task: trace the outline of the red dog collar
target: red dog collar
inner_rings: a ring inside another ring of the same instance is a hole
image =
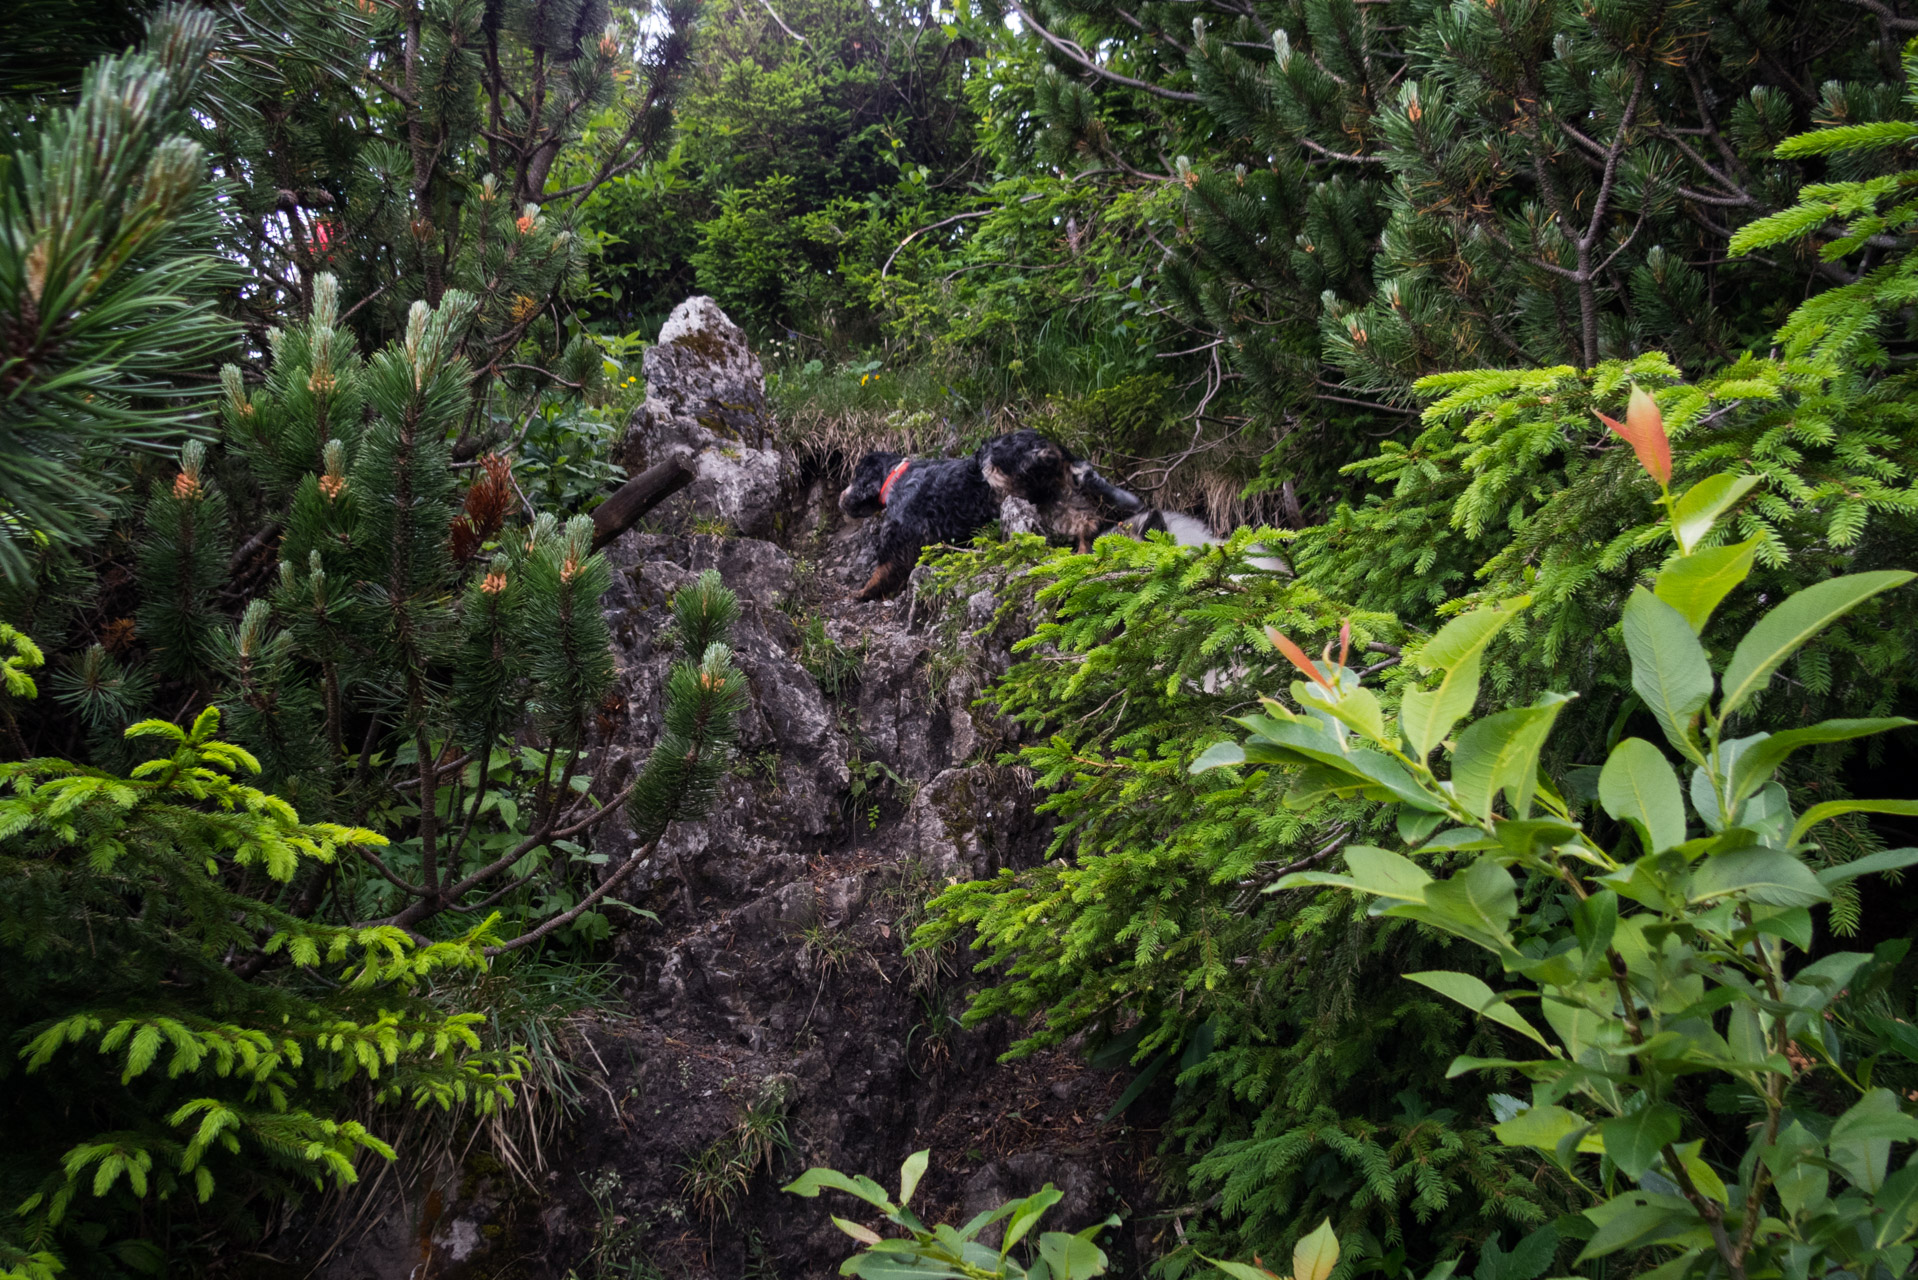
[[[879,494],[879,500],[882,506],[886,506],[889,492],[896,481],[906,472],[910,465],[910,458],[901,461],[887,476],[883,482]]]

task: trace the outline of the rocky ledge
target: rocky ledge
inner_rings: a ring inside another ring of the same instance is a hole
[[[973,704],[984,684],[1006,668],[1017,622],[988,631],[995,600],[853,602],[870,564],[865,526],[841,526],[823,479],[800,496],[797,467],[756,439],[734,437],[765,404],[743,337],[707,299],[675,311],[670,354],[647,360],[649,399],[634,429],[642,445],[685,449],[702,477],[654,527],[694,529],[717,514],[735,526],[789,531],[788,542],[685,532],[631,532],[609,549],[617,580],[605,600],[622,676],[599,743],[629,775],[656,737],[671,652],[669,594],[710,567],[741,597],[736,659],[753,687],[736,764],[710,820],[674,827],[622,896],[656,918],[627,915],[611,944],[622,1007],[570,1020],[563,1038],[581,1079],[578,1102],[556,1135],[503,1163],[482,1140],[396,1174],[349,1230],[308,1226],[309,1259],[333,1245],[318,1273],[332,1280],[522,1277],[810,1278],[834,1275],[851,1246],[827,1219],[828,1204],[782,1195],[777,1188],[808,1166],[825,1165],[889,1180],[908,1153],[929,1146],[933,1164],[916,1204],[951,1221],[1052,1181],[1066,1194],[1052,1220],[1073,1228],[1118,1211],[1127,1221],[1107,1245],[1120,1275],[1144,1252],[1151,1132],[1103,1117],[1123,1090],[1125,1076],[1096,1072],[1067,1051],[1001,1064],[1014,1028],[961,1029],[957,1020],[975,986],[970,954],[905,953],[926,899],[944,885],[1038,862],[1051,838],[1026,771],[996,762],[1016,732]],[[594,843],[614,867],[632,854],[630,834],[606,829]],[[740,517],[757,491],[781,495],[777,520]]]

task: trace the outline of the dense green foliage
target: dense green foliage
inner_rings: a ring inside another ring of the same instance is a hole
[[[1077,1040],[1139,1073],[1126,1105],[1162,1107],[1173,1276],[1201,1257],[1276,1257],[1328,1220],[1346,1245],[1341,1269],[1526,1280],[1554,1271],[1890,1276],[1907,1269],[1912,991],[1900,902],[1858,893],[1910,801],[1860,807],[1873,768],[1908,760],[1907,735],[1853,742],[1912,709],[1910,591],[1856,592],[1765,666],[1738,658],[1779,617],[1912,566],[1915,65],[1896,45],[1918,22],[1895,2],[1561,0],[1037,0],[976,8],[819,0],[618,11],[584,0],[374,4],[253,0],[155,17],[142,52],[0,69],[0,606],[8,823],[0,831],[5,1054],[25,1139],[0,1167],[8,1268],[55,1249],[87,1275],[149,1264],[129,1222],[232,1223],[243,1178],[277,1192],[381,1149],[373,1097],[504,1099],[519,1058],[453,979],[519,947],[575,954],[608,934],[623,875],[594,835],[620,811],[642,846],[710,802],[746,691],[724,642],[737,605],[711,576],[679,593],[662,737],[630,780],[593,750],[613,678],[589,508],[619,476],[609,448],[643,389],[625,362],[686,292],[711,292],[764,342],[791,442],[828,469],[883,436],[947,449],[1016,421],[1042,426],[1122,480],[1241,532],[1203,551],[1115,540],[1070,557],[1021,539],[945,559],[931,589],[1033,605],[1038,629],[990,698],[1022,725],[1058,831],[1051,862],[941,894],[920,943],[975,941],[991,978],[968,1017],[1022,1019],[1019,1053]],[[1031,1257],[939,1235],[871,1183],[842,1179],[910,1235],[849,1262],[1079,1273],[1076,1237],[1042,1234]],[[18,47],[129,39],[138,9],[34,0]],[[1539,991],[1558,1056],[1521,1061],[1514,1038],[1543,1034],[1495,992]],[[1238,767],[1191,772],[1231,714],[1258,737]],[[1245,716],[1304,662],[1326,678]],[[1684,799],[1658,734],[1705,779]],[[1620,798],[1627,773],[1659,810]]]
[[[931,946],[976,930],[982,961],[1001,975],[968,1016],[1044,1015],[1018,1052],[1085,1031],[1172,1094],[1167,1174],[1198,1206],[1186,1237],[1223,1253],[1276,1252],[1328,1212],[1344,1237],[1387,1267],[1460,1259],[1545,1223],[1520,1246],[1538,1267],[1568,1266],[1597,1223],[1563,1216],[1594,1205],[1575,1166],[1499,1145],[1492,1126],[1516,1114],[1506,1081],[1445,1070],[1453,1054],[1505,1057],[1491,1022],[1462,1025],[1443,1000],[1391,979],[1407,971],[1453,971],[1489,983],[1498,971],[1399,912],[1368,914],[1363,894],[1312,892],[1280,877],[1330,863],[1354,846],[1417,844],[1425,835],[1322,768],[1265,768],[1187,776],[1221,713],[1279,685],[1287,667],[1261,629],[1334,639],[1321,662],[1378,677],[1377,714],[1404,722],[1408,654],[1449,615],[1498,620],[1472,652],[1469,686],[1505,706],[1546,700],[1559,731],[1526,747],[1550,763],[1570,804],[1591,804],[1608,754],[1657,710],[1629,662],[1619,611],[1671,558],[1661,487],[1727,474],[1738,499],[1681,533],[1687,550],[1752,583],[1695,618],[1705,649],[1726,656],[1780,598],[1911,562],[1909,390],[1897,354],[1905,241],[1855,286],[1819,294],[1784,319],[1777,355],[1746,354],[1690,372],[1661,352],[1573,367],[1461,370],[1422,379],[1422,431],[1347,468],[1369,490],[1312,529],[1246,532],[1204,553],[1106,540],[1087,558],[1016,546],[948,561],[942,572],[955,584],[1012,569],[1032,574],[1041,624],[993,701],[1045,736],[1020,754],[1054,791],[1046,806],[1062,820],[1054,863],[946,892],[919,940]],[[1741,710],[1782,731],[1829,715],[1881,718],[1912,705],[1903,650],[1911,605],[1896,592],[1824,618],[1815,641],[1780,655],[1782,677]],[[1820,804],[1819,856],[1831,864],[1886,866],[1880,837],[1846,801],[1860,775],[1839,734],[1814,734],[1783,775],[1793,808]],[[1897,1082],[1894,1020],[1913,1015],[1901,943],[1881,952],[1847,996],[1832,999],[1827,1066],[1872,1059]],[[1806,188],[1804,211],[1758,225],[1734,247],[1751,251],[1851,218],[1856,238],[1827,252],[1834,261],[1909,214],[1891,206],[1904,181],[1895,169],[1881,179]],[[1678,1104],[1715,1136],[1708,1159],[1736,1165],[1747,1146],[1727,1124],[1745,1106],[1736,1092],[1686,1086]],[[1599,416],[1650,411],[1679,447],[1652,482]],[[1821,930],[1908,934],[1904,920],[1864,909],[1846,873],[1819,888]],[[1862,1095],[1833,1079],[1794,1085],[1796,1114],[1819,1135]],[[1783,152],[1874,155],[1902,126],[1795,139]],[[1537,955],[1565,918],[1536,884],[1518,898]],[[1296,580],[1254,569],[1248,548],[1282,543]],[[1846,1229],[1801,1218],[1787,1233],[1826,1249]],[[1460,855],[1427,851],[1420,874],[1443,877]],[[1820,965],[1832,943],[1797,935]],[[1622,413],[1632,382],[1656,389]],[[1476,701],[1455,693],[1454,721]]]
[[[387,839],[369,830],[303,822],[286,802],[239,780],[261,768],[249,753],[215,737],[222,716],[210,707],[188,729],[149,719],[128,728],[129,739],[158,742],[162,753],[124,776],[50,759],[0,764],[0,880],[6,887],[0,914],[0,1029],[12,1051],[0,1060],[8,1154],[0,1164],[0,1194],[19,1211],[0,1221],[0,1275],[31,1277],[155,1272],[170,1255],[169,1226],[239,1219],[261,1189],[355,1181],[361,1151],[393,1155],[375,1131],[351,1116],[360,1096],[483,1113],[512,1102],[524,1059],[518,1050],[482,1050],[478,1013],[454,1011],[429,997],[434,974],[482,967],[497,915],[426,946],[393,924],[337,926],[286,909],[278,895],[338,864],[347,849],[384,847]],[[247,959],[275,962],[272,976],[246,977]]]
[[[322,5],[244,13],[223,33],[203,13],[168,12],[148,29],[148,51],[102,61],[65,101],[29,100],[10,108],[5,245],[15,272],[6,327],[7,625],[6,777],[16,796],[0,827],[9,1149],[0,1166],[5,1264],[99,1275],[187,1268],[193,1237],[243,1235],[301,1181],[351,1182],[363,1151],[390,1159],[383,1103],[439,1103],[459,1125],[552,1080],[472,1007],[496,958],[542,944],[573,954],[609,934],[619,888],[671,822],[702,818],[727,762],[746,688],[725,641],[737,604],[711,573],[673,601],[684,653],[667,680],[664,735],[628,779],[592,744],[617,677],[600,600],[612,580],[587,503],[615,471],[601,454],[582,475],[545,442],[525,460],[531,489],[562,509],[536,510],[509,458],[562,406],[589,405],[606,361],[564,304],[578,291],[586,242],[569,226],[573,205],[657,142],[677,60],[670,21],[637,90],[627,46],[591,4],[348,11]],[[621,814],[640,845],[617,867],[595,836]],[[172,457],[109,447],[190,429]],[[214,202],[197,191],[207,155],[227,182]],[[208,282],[236,283],[217,318]],[[478,1003],[515,1010],[528,1002],[494,991]],[[45,663],[52,699],[25,672]],[[198,378],[193,414],[173,407]]]
[[[1043,737],[1020,754],[1052,794],[1043,807],[1059,817],[1055,859],[1034,870],[947,890],[916,942],[931,946],[976,930],[984,961],[1005,967],[1006,978],[977,998],[966,1018],[1045,1016],[1017,1053],[1090,1032],[1110,1065],[1137,1064],[1142,1087],[1177,1085],[1163,1158],[1197,1204],[1219,1193],[1228,1236],[1210,1214],[1185,1218],[1182,1233],[1197,1249],[1235,1256],[1274,1252],[1329,1214],[1342,1237],[1383,1253],[1432,1238],[1472,1240],[1503,1227],[1523,1233],[1552,1217],[1553,1204],[1477,1125],[1490,1088],[1445,1077],[1448,1056],[1478,1035],[1441,1003],[1391,989],[1390,978],[1406,969],[1477,964],[1459,948],[1399,922],[1372,923],[1353,900],[1262,894],[1287,869],[1320,864],[1349,841],[1386,832],[1376,808],[1347,800],[1309,818],[1275,803],[1269,777],[1190,776],[1186,764],[1217,735],[1220,709],[1276,682],[1280,665],[1258,628],[1274,624],[1308,634],[1334,633],[1349,616],[1353,648],[1395,680],[1405,629],[1389,615],[1352,615],[1279,574],[1247,568],[1246,551],[1269,531],[1196,556],[1158,544],[1102,539],[1092,555],[1049,558],[1030,540],[946,567],[946,574],[994,574],[993,562],[1046,576],[1038,601],[1048,614],[1024,647],[1064,658],[1018,664],[993,696]]]
[[[1778,775],[1796,751],[1911,726],[1910,718],[1836,719],[1749,734],[1763,694],[1785,661],[1839,617],[1918,576],[1908,570],[1841,574],[1779,599],[1714,662],[1699,638],[1720,603],[1744,584],[1760,538],[1716,543],[1714,526],[1758,484],[1753,476],[1722,472],[1674,495],[1668,437],[1649,396],[1636,392],[1624,434],[1661,490],[1677,552],[1622,608],[1632,683],[1674,754],[1691,766],[1688,788],[1665,750],[1638,736],[1616,742],[1594,780],[1556,782],[1540,769],[1545,741],[1572,694],[1557,692],[1464,723],[1478,699],[1484,646],[1518,609],[1478,609],[1461,615],[1417,650],[1430,685],[1403,689],[1395,720],[1344,659],[1315,663],[1278,630],[1269,638],[1305,679],[1290,684],[1297,711],[1266,697],[1263,714],[1236,718],[1250,737],[1216,744],[1192,768],[1280,766],[1294,777],[1286,806],[1312,813],[1330,796],[1360,794],[1394,812],[1405,853],[1352,843],[1342,850],[1347,873],[1291,872],[1274,889],[1324,884],[1377,900],[1374,908],[1495,954],[1511,987],[1500,993],[1474,973],[1433,969],[1404,976],[1547,1051],[1546,1058],[1515,1058],[1511,1033],[1496,1056],[1459,1055],[1447,1073],[1514,1072],[1532,1081],[1531,1099],[1506,1098],[1493,1132],[1507,1147],[1536,1149],[1578,1189],[1580,1264],[1635,1252],[1661,1276],[1906,1275],[1918,1236],[1918,1161],[1893,1161],[1893,1149],[1918,1139],[1912,1042],[1896,1028],[1827,1014],[1887,990],[1908,938],[1867,953],[1819,948],[1810,908],[1831,902],[1837,885],[1918,864],[1918,848],[1845,859],[1817,838],[1821,824],[1853,812],[1918,813],[1918,800],[1834,799],[1797,813]],[[1537,997],[1550,1039],[1512,1002]],[[1451,870],[1435,878],[1414,857]],[[1829,1067],[1835,1088],[1809,1079]]]
[[[33,544],[92,536],[108,514],[112,486],[101,465],[120,452],[162,442],[192,419],[180,373],[229,344],[233,331],[214,309],[214,290],[235,274],[214,253],[217,224],[204,194],[205,150],[190,135],[189,107],[206,76],[215,28],[208,15],[181,13],[155,26],[148,50],[102,59],[87,71],[78,102],[35,115],[16,102],[0,104],[0,126],[11,140],[0,167],[0,477],[0,578],[18,578]]]
[[[629,240],[627,281],[712,291],[771,339],[788,367],[934,369],[882,392],[886,408],[925,409],[957,422],[1046,399],[1060,427],[1107,426],[1119,397],[1128,429],[1087,431],[1083,442],[1110,467],[1220,519],[1328,516],[1348,490],[1337,469],[1414,426],[1417,379],[1484,368],[1592,367],[1664,352],[1679,379],[1707,378],[1771,333],[1808,291],[1852,284],[1892,239],[1875,225],[1848,238],[1812,210],[1791,224],[1803,247],[1749,254],[1739,229],[1790,209],[1807,180],[1880,181],[1897,172],[1900,28],[1858,7],[1728,0],[1686,5],[1307,0],[1182,5],[1071,2],[942,11],[735,8],[706,17],[672,159],[644,166],[588,211],[594,227]],[[1807,127],[1866,128],[1892,126],[1868,149],[1779,146]],[[794,404],[818,389],[817,374],[796,380]]]

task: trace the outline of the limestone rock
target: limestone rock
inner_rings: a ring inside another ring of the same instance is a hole
[[[717,516],[735,531],[755,538],[771,535],[797,481],[797,467],[773,444],[774,421],[765,397],[763,369],[742,332],[710,297],[694,296],[674,309],[642,361],[648,396],[629,425],[621,454],[631,475],[675,455],[685,458],[697,474],[689,488],[660,509],[663,520],[684,522],[689,515]]]

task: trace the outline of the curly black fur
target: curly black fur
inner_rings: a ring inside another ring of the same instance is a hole
[[[839,500],[841,511],[852,518],[882,517],[877,536],[877,567],[856,598],[864,601],[892,594],[902,587],[925,545],[941,542],[964,543],[998,517],[1000,498],[984,480],[981,468],[982,451],[960,459],[913,459],[881,498],[886,479],[907,455],[877,450],[861,458]]]
[[[1075,459],[1065,447],[1029,428],[990,440],[979,452],[984,479],[1001,498],[1018,497],[1034,505],[1052,532],[1074,543],[1079,551],[1087,551],[1093,538],[1146,507],[1141,498],[1103,478],[1088,462]]]

